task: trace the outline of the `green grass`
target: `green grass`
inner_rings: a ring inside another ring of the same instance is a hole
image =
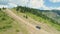
[[[26,25],[21,23],[22,22],[19,23],[10,17],[5,13],[1,11],[0,12],[0,34],[18,34],[20,32],[24,34],[28,34],[28,30],[26,29]]]
[[[60,30],[60,25],[53,23],[49,20],[47,19],[45,19],[41,17],[39,17],[31,13],[27,12],[25,13],[28,17],[29,16],[37,21],[45,23],[50,26],[58,30],[59,32]],[[21,15],[18,13],[22,13],[19,11],[18,12],[14,9],[12,9],[14,13],[15,13],[19,15]]]
[[[20,23],[22,22],[18,23],[19,22],[15,23],[17,22],[13,23],[13,28],[11,28],[15,30],[15,33],[18,32],[16,33],[21,32],[24,34],[28,34],[28,31],[25,24]]]
[[[26,13],[26,14],[37,21],[46,23],[48,25],[52,27],[53,27],[59,31],[60,31],[60,25],[52,23],[50,20],[44,19],[41,17],[39,17],[30,13]]]
[[[12,19],[8,17],[7,14],[3,13],[5,12],[0,11],[0,31],[7,29],[13,26],[11,26],[11,25],[13,21],[14,20],[10,20]]]

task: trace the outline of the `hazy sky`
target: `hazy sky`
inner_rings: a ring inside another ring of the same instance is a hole
[[[17,5],[30,7],[33,8],[41,9],[46,10],[56,9],[60,10],[60,0],[0,0],[0,7],[4,7],[2,6],[7,7],[16,7]]]

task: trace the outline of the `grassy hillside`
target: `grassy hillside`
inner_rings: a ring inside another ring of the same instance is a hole
[[[17,15],[20,12],[26,14],[27,16],[30,16],[32,18],[40,22],[43,22],[51,26],[58,30],[58,31],[60,31],[60,24],[57,19],[57,21],[56,20],[58,17],[56,17],[58,14],[53,12],[53,11],[50,10],[38,10],[38,9],[28,8],[28,7],[21,7],[21,6],[18,6],[18,7],[14,8],[14,10],[16,10],[17,11]],[[54,17],[54,16],[56,16]],[[56,18],[55,17],[56,17]],[[55,19],[55,20],[54,20]]]
[[[59,13],[57,13],[57,11],[54,12],[54,11],[43,12],[43,14],[44,14],[50,18],[52,18],[54,21],[57,21],[57,23],[59,23],[60,24],[60,16]],[[60,12],[60,11],[59,12]]]
[[[10,17],[4,12],[1,10],[0,11],[0,34],[28,34],[28,29],[27,31],[26,26],[27,25],[23,24],[21,23],[23,22],[19,23]],[[23,25],[23,26],[22,27],[22,25]]]
[[[4,12],[0,11],[0,31],[5,30],[12,27],[11,25],[12,25],[13,20],[10,20],[12,19],[8,17]]]

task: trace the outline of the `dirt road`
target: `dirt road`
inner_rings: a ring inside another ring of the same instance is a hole
[[[53,27],[46,24],[47,23],[39,22],[37,21],[32,18],[30,17],[32,16],[27,15],[28,17],[28,19],[24,18],[26,17],[22,17],[27,14],[24,13],[18,13],[18,16],[25,20],[26,21],[27,21],[32,24],[37,25],[38,25],[43,29],[51,33],[56,34],[60,34],[60,31],[58,31],[54,28]]]
[[[26,21],[18,16],[10,10],[8,9],[6,9],[5,13],[7,13],[10,17],[19,22],[21,21],[22,22],[27,25],[30,29],[29,30],[31,33],[32,34],[54,34],[49,32],[48,32],[42,29],[38,30],[35,26],[36,25],[31,24],[27,21]],[[30,31],[30,30],[31,30],[32,31]]]

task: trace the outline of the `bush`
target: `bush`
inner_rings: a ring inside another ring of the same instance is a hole
[[[19,32],[19,30],[16,30],[16,32]]]
[[[0,10],[1,12],[1,7]]]
[[[27,14],[26,16],[26,20],[28,18]]]
[[[3,16],[2,20],[6,20]]]

